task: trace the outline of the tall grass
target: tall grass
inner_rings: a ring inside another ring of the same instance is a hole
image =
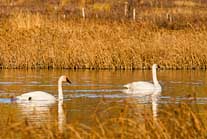
[[[56,17],[45,16],[34,13],[18,13],[5,20],[0,22],[1,29],[0,32],[0,68],[51,68],[90,69],[149,69],[153,63],[157,63],[164,69],[206,69],[207,65],[206,57],[207,59],[207,39],[206,37],[207,33],[205,27],[197,29],[193,27],[187,29],[177,30],[161,29],[153,24],[145,22],[124,22],[108,20],[85,20],[77,19],[65,20],[60,17]]]
[[[99,106],[107,104],[100,103],[92,115],[91,119],[94,123],[89,125],[76,121],[72,121],[69,123],[64,124],[64,127],[62,131],[59,130],[57,122],[43,123],[45,124],[38,125],[30,123],[27,119],[18,121],[18,117],[16,114],[17,109],[13,108],[8,109],[6,105],[0,105],[1,110],[1,114],[8,115],[3,117],[0,121],[1,132],[0,137],[5,139],[10,138],[40,138],[44,139],[49,138],[53,139],[54,138],[62,139],[71,138],[76,138],[80,139],[84,138],[104,139],[112,138],[135,138],[139,139],[144,138],[163,138],[167,139],[176,138],[207,138],[206,122],[205,117],[202,118],[199,113],[195,113],[191,106],[187,104],[183,103],[179,104],[167,104],[165,110],[159,112],[159,117],[153,117],[152,112],[144,109],[141,111],[136,111],[140,108],[139,104],[135,105],[131,103],[134,100],[129,100],[130,103],[124,102],[123,106],[117,107],[112,107],[110,104],[107,109],[103,109]],[[117,114],[112,114],[115,112]]]
[[[0,68],[23,68],[27,69],[34,68],[56,68],[79,69],[149,69],[153,63],[158,63],[164,69],[207,69],[207,53],[206,22],[207,18],[205,9],[206,3],[203,1],[173,1],[169,0],[165,1],[153,1],[145,0],[138,3],[134,3],[131,8],[137,8],[137,21],[132,21],[128,17],[123,17],[124,11],[124,1],[117,2],[113,1],[98,1],[94,2],[90,1],[60,1],[64,3],[58,4],[57,0],[52,3],[48,1],[43,2],[39,1],[35,2],[20,0],[22,1],[11,1],[13,4],[3,7],[0,13]],[[86,8],[86,19],[80,17],[81,13],[80,6],[76,12],[78,5]],[[2,1],[0,4],[5,5],[8,1]],[[44,6],[38,8],[42,4]],[[73,5],[76,9],[72,9]],[[92,15],[96,15],[94,19]]]

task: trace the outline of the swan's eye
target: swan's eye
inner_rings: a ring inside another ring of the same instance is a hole
[[[29,97],[28,100],[32,100],[32,97]]]

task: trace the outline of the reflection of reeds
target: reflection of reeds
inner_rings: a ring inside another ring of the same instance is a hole
[[[206,42],[207,42],[205,29],[203,30],[196,30],[192,29],[172,31],[172,30],[159,29],[151,24],[146,23],[128,22],[121,23],[114,21],[87,20],[83,21],[79,20],[66,20],[59,18],[51,18],[43,17],[37,14],[32,14],[26,15],[21,13],[10,17],[8,22],[1,23],[0,48],[0,66],[3,68],[70,68],[75,69],[79,68],[96,69],[143,69],[151,67],[152,63],[156,63],[160,64],[162,68],[171,69],[179,69],[206,68],[207,64],[206,60],[207,54]],[[30,23],[25,23],[24,21],[28,21]]]
[[[143,109],[143,111],[136,111],[141,108],[139,105],[135,105],[130,99],[130,103],[125,102],[122,106],[116,106],[115,102],[109,103],[102,103],[98,105],[95,111],[92,115],[91,119],[94,123],[90,125],[80,123],[77,121],[69,123],[64,125],[63,131],[59,132],[57,122],[47,123],[40,125],[35,125],[27,121],[27,119],[22,121],[18,121],[18,117],[16,113],[17,112],[15,108],[9,108],[5,105],[0,105],[1,110],[1,114],[5,115],[0,119],[0,123],[1,131],[0,138],[66,138],[105,138],[103,139],[112,138],[177,138],[205,138],[207,134],[206,129],[205,117],[199,116],[199,113],[194,113],[192,108],[188,105],[184,103],[178,104],[166,104],[165,109],[159,112],[159,117],[154,121],[152,112],[147,110]],[[103,107],[105,104],[108,108]]]

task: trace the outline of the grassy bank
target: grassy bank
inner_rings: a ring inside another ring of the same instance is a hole
[[[50,14],[43,14],[39,12],[23,11],[19,9],[10,11],[7,17],[1,15],[0,19],[0,68],[22,68],[26,69],[51,68],[82,69],[149,69],[153,63],[157,63],[164,69],[207,69],[207,34],[205,13],[202,8],[194,7],[187,10],[198,10],[196,15],[191,12],[181,12],[187,8],[185,6],[176,10],[175,9],[179,7],[171,8],[179,12],[174,12],[176,16],[175,20],[168,19],[165,15],[167,8],[157,8],[155,13],[151,11],[148,6],[148,12],[144,14],[142,18],[147,20],[139,20],[135,21],[122,19],[117,20],[100,18],[88,18],[84,19],[76,17],[69,17],[63,18],[63,15],[50,12]],[[156,21],[152,17],[157,17]],[[151,15],[152,12],[157,15]]]
[[[157,63],[164,69],[206,69],[207,65],[207,32],[205,28],[196,29],[192,28],[181,30],[175,30],[161,29],[148,23],[132,22],[103,21],[99,20],[69,20],[65,21],[60,19],[58,20],[51,20],[35,14],[35,15],[22,14],[6,20],[1,21],[0,28],[0,68],[66,68],[77,69],[81,68],[94,69],[145,69],[151,67],[152,63]]]
[[[15,107],[9,107],[5,103],[4,105],[0,104],[2,118],[0,119],[0,123],[1,131],[0,138],[9,139],[13,138],[17,139],[24,138],[32,138],[51,139],[55,138],[59,139],[74,138],[81,139],[92,138],[96,139],[121,138],[125,139],[130,138],[134,138],[138,139],[145,138],[166,138],[164,139],[179,138],[207,138],[206,120],[204,115],[200,116],[199,113],[193,113],[197,110],[186,104],[174,104],[166,105],[164,111],[159,111],[159,116],[164,118],[153,117],[152,112],[144,110],[139,112],[139,104],[133,106],[130,99],[130,103],[123,103],[124,107],[109,107],[106,109],[101,109],[101,105],[108,105],[108,103],[101,103],[98,105],[91,118],[94,124],[89,125],[82,123],[77,120],[69,123],[64,124],[61,130],[58,126],[58,121],[54,122],[50,122],[42,124],[34,124],[27,120],[29,119],[18,119],[17,110]],[[113,115],[114,111],[117,115]],[[35,108],[34,111],[35,114]]]

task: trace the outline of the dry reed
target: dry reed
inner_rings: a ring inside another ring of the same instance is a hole
[[[76,138],[80,139],[84,138],[104,139],[111,138],[135,138],[139,139],[144,138],[163,138],[167,139],[176,138],[206,138],[207,134],[205,118],[202,118],[199,114],[194,112],[193,108],[189,105],[185,103],[177,104],[166,104],[165,110],[159,111],[160,118],[158,117],[153,117],[152,112],[144,109],[141,111],[139,111],[140,107],[138,104],[131,103],[135,100],[128,99],[130,103],[125,102],[122,106],[115,107],[111,106],[112,104],[100,102],[100,105],[98,105],[91,118],[94,124],[90,125],[85,124],[77,121],[65,124],[63,131],[59,131],[57,122],[47,123],[39,125],[33,124],[27,121],[27,119],[18,121],[18,116],[16,113],[17,109],[14,107],[10,107],[9,110],[7,105],[0,105],[1,110],[1,114],[8,115],[2,117],[0,121],[1,132],[0,137],[5,139],[16,138],[39,138],[43,139],[54,138],[62,139],[71,138]],[[108,105],[108,109],[103,109],[102,105]],[[110,103],[116,103],[115,101]]]
[[[130,22],[122,23],[114,21],[104,21],[90,20],[80,21],[72,20],[66,21],[60,20],[56,21],[38,17],[40,23],[30,21],[26,23],[19,17],[26,18],[32,16],[17,16],[3,24],[1,22],[0,39],[0,64],[1,68],[57,68],[80,69],[149,69],[153,63],[157,63],[164,69],[206,69],[207,65],[207,47],[206,29],[201,29],[197,30],[193,29],[179,30],[175,30],[159,29],[148,24]]]
[[[0,68],[18,68],[27,69],[50,68],[79,69],[149,69],[153,63],[157,63],[164,69],[207,69],[207,46],[206,18],[206,12],[200,8],[196,8],[196,3],[194,8],[188,8],[193,6],[194,2],[186,2],[181,5],[181,1],[177,1],[173,4],[171,0],[164,4],[178,5],[169,10],[169,7],[162,8],[156,7],[155,3],[150,4],[150,1],[145,1],[142,5],[151,5],[147,9],[140,11],[139,16],[140,20],[135,22],[129,20],[91,19],[86,18],[85,20],[70,17],[66,17],[61,12],[61,8],[59,13],[54,10],[49,14],[41,14],[41,12],[32,12],[28,10],[21,11],[20,9],[12,10],[6,18],[1,17],[0,24]]]

